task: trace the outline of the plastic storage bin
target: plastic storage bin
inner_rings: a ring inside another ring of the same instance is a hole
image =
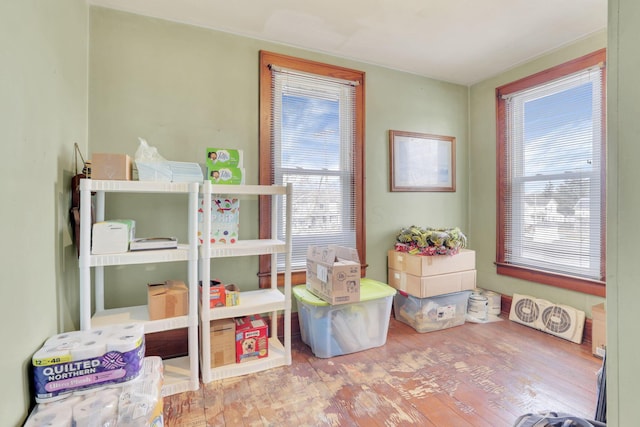
[[[316,357],[325,358],[356,352],[384,345],[386,342],[393,298],[397,290],[385,284],[371,279],[363,278],[360,284],[360,302],[337,305],[331,305],[317,297],[307,290],[305,285],[300,285],[293,288],[293,293],[297,300],[299,321],[302,341],[310,347]]]
[[[472,291],[464,291],[426,298],[420,298],[409,295],[401,291],[394,298],[394,314],[396,319],[411,326],[418,332],[430,332],[461,325],[465,323],[468,299]]]

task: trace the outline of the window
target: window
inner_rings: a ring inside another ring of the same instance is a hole
[[[497,200],[498,206],[497,273],[601,296],[605,293],[605,49],[594,53],[520,80],[497,88],[498,156]]]
[[[263,51],[260,56],[260,184],[279,184],[292,183],[294,193],[292,211],[292,284],[306,283],[306,250],[309,245],[339,244],[357,249],[363,266],[365,265],[364,188],[364,73]],[[260,199],[260,237],[269,236],[272,222],[270,200]],[[264,255],[260,260],[260,279],[262,284],[271,270],[270,257]],[[283,230],[285,209],[278,207],[277,211],[284,216],[277,218],[278,229]],[[279,264],[278,271],[285,267]]]

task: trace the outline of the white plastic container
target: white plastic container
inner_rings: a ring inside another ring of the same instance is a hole
[[[396,290],[385,284],[371,279],[363,278],[360,283],[360,301],[355,303],[331,305],[317,297],[307,290],[305,285],[300,285],[293,288],[293,293],[297,300],[299,321],[302,341],[310,347],[316,357],[325,358],[352,353],[384,345],[386,342],[393,298]]]
[[[471,291],[462,291],[443,295],[426,298],[420,298],[409,295],[403,292],[399,292],[394,298],[394,313],[396,319],[411,326],[419,332],[430,332],[453,327],[464,324],[467,310],[467,304]]]

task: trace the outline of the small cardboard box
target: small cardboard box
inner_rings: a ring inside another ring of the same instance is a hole
[[[408,294],[419,298],[423,298],[474,289],[476,286],[476,270],[470,270],[432,276],[417,276],[389,268],[388,271],[388,281],[389,285]]]
[[[238,286],[234,284],[225,285],[226,302],[226,306],[235,306],[240,304],[240,290]]]
[[[260,315],[257,314],[235,319],[235,326],[236,362],[241,363],[266,357],[268,356],[268,326],[265,320]]]
[[[95,180],[132,180],[132,165],[131,158],[125,154],[93,153],[91,161],[92,165],[91,177]]]
[[[164,283],[156,284],[148,284],[148,300],[149,320],[155,320],[186,315],[188,314],[188,288],[184,282],[176,280],[168,280]]]
[[[235,334],[235,323],[233,319],[219,319],[210,322],[210,345],[211,368],[235,363],[236,359]]]
[[[592,307],[592,354],[599,357],[603,358],[606,350],[606,315],[604,303],[600,303]]]
[[[211,280],[209,290],[209,308],[224,307],[226,304],[226,298],[225,285],[220,282],[215,280]],[[200,297],[203,302],[205,298],[202,291],[202,286],[200,283],[199,289]]]
[[[432,256],[414,255],[404,252],[400,252],[392,250],[388,251],[388,267],[397,271],[402,272],[416,276],[427,276],[445,274],[475,269],[475,251],[467,249],[462,249],[455,255],[436,255]]]
[[[316,246],[309,246],[307,252],[306,288],[312,293],[332,305],[358,302],[360,298],[360,264],[358,254],[355,249],[333,245],[324,247]]]

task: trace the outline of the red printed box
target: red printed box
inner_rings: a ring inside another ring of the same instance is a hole
[[[236,318],[236,362],[241,363],[266,357],[268,356],[268,324],[260,315],[256,314],[240,318]]]

